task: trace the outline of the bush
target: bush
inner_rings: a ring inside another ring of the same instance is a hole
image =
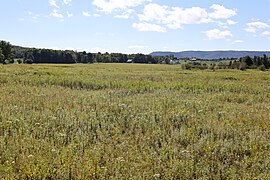
[[[10,64],[10,60],[8,59],[7,59],[3,61],[3,64]]]
[[[21,58],[20,60],[19,58],[17,61],[18,64],[21,64],[22,62]]]
[[[217,69],[226,69],[228,66],[225,64],[221,62],[217,64]]]
[[[24,63],[29,64],[33,64],[33,60],[31,59],[26,59],[24,62]]]
[[[215,71],[216,64],[211,64],[210,69],[214,71]]]
[[[204,65],[200,65],[197,67],[201,70],[203,70],[208,69],[208,68],[207,64],[202,64]]]
[[[191,70],[192,69],[192,65],[188,64],[182,64],[182,69],[187,70]]]
[[[262,71],[266,71],[266,69],[265,65],[261,65],[257,68]]]
[[[239,67],[240,68],[238,69],[243,71],[247,69],[247,67],[245,63],[241,63]]]
[[[13,58],[9,60],[10,65],[11,64],[14,64],[14,59]]]
[[[255,65],[251,65],[250,67],[249,65],[249,69],[255,69],[259,68]]]

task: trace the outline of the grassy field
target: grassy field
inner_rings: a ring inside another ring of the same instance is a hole
[[[0,65],[0,179],[270,179],[270,71],[264,72],[256,70],[241,71],[235,70],[199,71],[201,70],[183,71],[180,66],[158,65],[112,64],[70,65],[25,65]]]

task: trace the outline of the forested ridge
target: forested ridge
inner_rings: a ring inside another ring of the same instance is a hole
[[[83,52],[79,52],[71,50],[56,50],[50,49],[30,48],[26,48],[18,46],[13,46],[14,52],[14,58],[21,58],[27,63],[69,63],[67,64],[76,63],[124,63],[129,62],[138,63],[150,63],[155,64],[163,62],[168,62],[168,57],[154,57],[150,55],[140,54],[142,53],[134,54],[112,53],[92,53],[84,51]]]

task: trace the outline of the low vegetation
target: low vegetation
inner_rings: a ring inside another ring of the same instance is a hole
[[[0,179],[270,179],[270,86],[269,82],[270,76],[268,71],[264,72],[257,70],[240,71],[236,70],[182,70],[180,66],[127,64],[55,65],[39,65],[13,64],[15,65],[0,65]]]

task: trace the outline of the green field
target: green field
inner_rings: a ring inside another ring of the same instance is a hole
[[[179,66],[160,65],[114,64],[68,65],[25,65],[0,65],[0,179],[270,179],[270,71],[249,70],[245,71],[231,70],[202,71],[198,70],[186,71]]]

